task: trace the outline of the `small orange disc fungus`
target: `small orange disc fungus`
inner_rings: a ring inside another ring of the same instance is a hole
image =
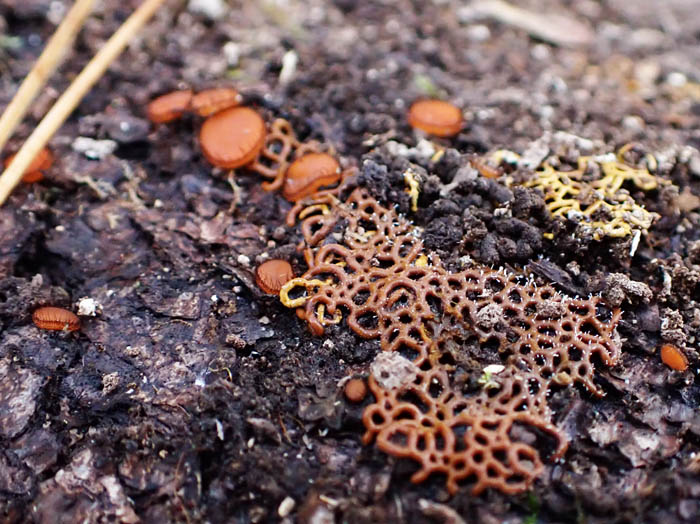
[[[25,183],[33,183],[41,181],[44,177],[42,171],[50,168],[54,161],[54,157],[51,151],[47,148],[42,148],[32,162],[28,167],[23,175],[22,180]],[[6,169],[17,154],[12,154],[5,159],[4,164]]]
[[[665,364],[672,369],[678,371],[685,371],[688,367],[688,361],[686,356],[676,347],[670,344],[666,344],[661,347],[661,358],[664,364]]]
[[[272,259],[261,264],[257,269],[255,273],[257,285],[266,293],[275,295],[279,294],[282,287],[290,280],[294,278],[293,270],[289,262],[279,259]]]
[[[34,311],[32,318],[35,325],[40,329],[51,330],[75,331],[80,328],[80,320],[75,314],[65,309],[56,307],[41,307]]]
[[[200,116],[207,117],[225,109],[238,106],[242,100],[241,96],[235,89],[229,88],[214,88],[199,92],[192,97],[191,104],[191,109]]]
[[[355,403],[359,403],[363,401],[366,396],[367,392],[367,387],[364,380],[361,378],[354,378],[346,382],[344,389],[344,393],[347,399],[351,402]]]
[[[287,170],[282,193],[285,198],[290,201],[297,201],[314,193],[321,187],[337,182],[341,175],[340,166],[337,160],[327,153],[309,153],[294,161]]]
[[[150,121],[154,123],[166,123],[180,118],[184,112],[188,110],[193,97],[192,90],[183,90],[181,91],[175,91],[158,97],[150,102],[147,107],[147,115]]]
[[[206,119],[201,128],[199,138],[202,151],[204,155],[210,163],[216,166],[228,169],[233,169],[250,163],[257,157],[265,142],[266,133],[265,122],[257,112],[247,107],[233,107],[217,113]]]
[[[461,130],[463,123],[463,118],[461,110],[452,104],[439,100],[430,99],[415,102],[411,107],[408,114],[408,121],[411,126],[432,135],[440,137],[450,137],[455,135]]]
[[[477,158],[472,160],[472,164],[479,172],[483,177],[495,179],[500,177],[503,173],[500,167],[496,167],[489,165],[485,159]]]

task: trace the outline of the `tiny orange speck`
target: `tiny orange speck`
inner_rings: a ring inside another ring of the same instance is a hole
[[[351,402],[355,403],[359,403],[363,401],[367,393],[367,387],[365,381],[361,378],[351,378],[345,385],[344,389],[344,393],[347,399]]]
[[[687,358],[680,349],[670,344],[666,344],[661,347],[661,358],[664,364],[665,364],[672,369],[678,371],[685,371],[688,367],[688,362]]]

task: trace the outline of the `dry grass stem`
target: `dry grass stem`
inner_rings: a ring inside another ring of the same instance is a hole
[[[84,21],[93,9],[95,0],[77,0],[56,30],[32,69],[26,77],[0,119],[0,151],[4,146],[25,115],[35,97],[65,57]]]
[[[98,81],[110,65],[124,49],[130,40],[166,0],[145,0],[104,45],[61,96],[26,141],[11,164],[0,176],[0,205],[2,205],[21,178],[24,172],[35,156],[46,144],[80,102],[93,85]]]

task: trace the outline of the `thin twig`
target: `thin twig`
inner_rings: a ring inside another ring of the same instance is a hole
[[[0,205],[2,205],[21,178],[25,170],[90,89],[101,77],[109,66],[123,50],[133,36],[150,18],[165,0],[144,0],[141,6],[126,20],[75,79],[46,115],[26,141],[10,165],[0,176]]]
[[[66,56],[67,52],[85,20],[93,8],[95,0],[77,0],[56,30],[32,69],[26,77],[0,119],[0,151],[4,147],[7,141],[23,118],[32,102],[40,90]]]

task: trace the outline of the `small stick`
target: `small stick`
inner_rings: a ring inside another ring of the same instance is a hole
[[[32,69],[26,77],[0,119],[0,149],[1,151],[26,113],[30,105],[40,90],[66,56],[68,50],[87,17],[93,9],[95,0],[77,0],[56,30]]]
[[[19,181],[30,163],[77,106],[88,91],[101,77],[109,66],[123,50],[134,35],[150,18],[165,0],[145,0],[103,46],[56,102],[32,133],[17,154],[10,165],[0,176],[0,206],[4,203],[13,189]]]

